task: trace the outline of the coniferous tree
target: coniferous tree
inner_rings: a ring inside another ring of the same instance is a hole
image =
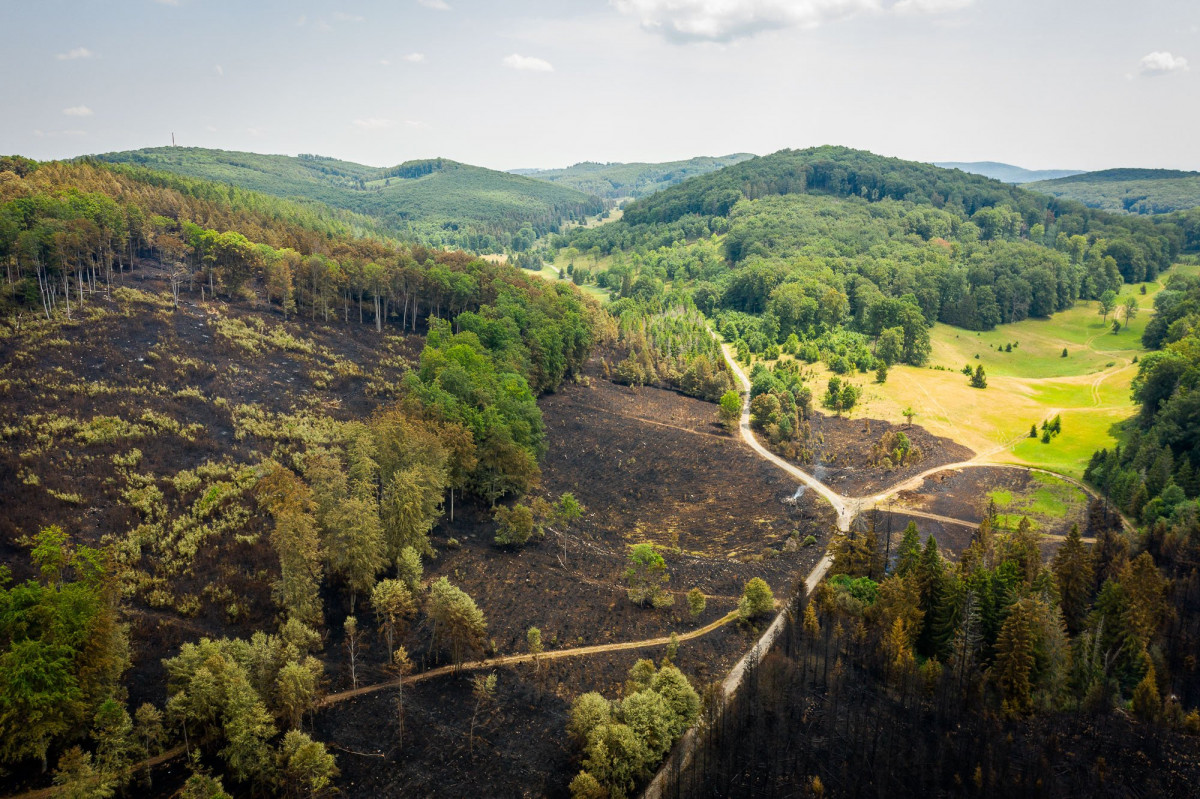
[[[1073,524],[1063,544],[1054,555],[1052,566],[1058,587],[1064,617],[1068,630],[1073,633],[1078,633],[1084,625],[1093,585],[1093,564],[1090,550],[1082,540],[1078,524]]]

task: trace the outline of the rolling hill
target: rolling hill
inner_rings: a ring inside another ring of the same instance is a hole
[[[95,157],[104,162],[130,164],[223,183],[284,198],[310,200],[375,218],[388,232],[432,245],[446,245],[484,252],[508,248],[526,250],[534,238],[552,232],[564,222],[600,212],[604,206],[599,199],[567,187],[439,158],[407,162],[393,167],[379,168],[313,155],[288,156],[193,148],[171,147],[101,154]]]
[[[946,169],[956,169],[969,173],[985,176],[1006,183],[1023,184],[1035,181],[1051,180],[1081,174],[1082,170],[1031,170],[1017,166],[999,162],[983,161],[985,162],[935,162],[934,165]]]
[[[1055,196],[1074,199],[1092,208],[1135,214],[1160,214],[1200,207],[1200,173],[1176,170],[1123,168],[1084,173],[1059,179],[1038,181],[1028,184],[1027,188]]]
[[[527,176],[565,186],[590,194],[609,199],[640,198],[681,182],[688,178],[709,173],[755,157],[747,152],[717,157],[697,157],[685,160],[659,163],[614,163],[582,162],[563,169],[526,169],[510,170],[515,174]]]

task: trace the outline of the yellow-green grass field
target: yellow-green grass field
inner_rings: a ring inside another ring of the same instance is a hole
[[[1119,302],[1132,295],[1139,300],[1139,312],[1130,325],[1114,335],[1111,329],[1112,316],[1103,321],[1097,301],[1083,302],[1048,319],[1031,319],[979,333],[939,324],[931,331],[932,356],[922,369],[899,364],[891,369],[885,385],[874,382],[873,375],[860,375],[850,378],[864,390],[852,415],[903,421],[901,411],[909,406],[917,412],[914,421],[937,435],[948,437],[976,451],[980,460],[1036,466],[1080,478],[1094,450],[1117,444],[1118,425],[1136,412],[1129,388],[1138,371],[1134,358],[1145,354],[1139,339],[1153,311],[1153,299],[1162,283],[1151,283],[1143,296],[1138,285],[1124,287]],[[987,389],[972,388],[960,370],[966,364],[982,364],[989,380]],[[1060,414],[1062,432],[1047,443],[1041,442],[1041,422]],[[814,394],[821,395],[828,373],[820,363],[805,368],[814,374]],[[1175,266],[1172,271],[1197,272],[1196,266]],[[1029,438],[1030,426],[1038,425],[1038,438]],[[1011,353],[1003,350],[1008,343],[1015,344]]]
[[[560,277],[559,267],[555,266],[550,263],[545,263],[540,270],[536,271],[528,270],[524,270],[528,274],[534,275],[550,281],[558,281]],[[577,287],[585,294],[591,296],[598,300],[602,303],[606,303],[610,298],[610,293],[605,289],[600,288],[593,284],[586,284]],[[565,271],[565,263],[561,268]]]

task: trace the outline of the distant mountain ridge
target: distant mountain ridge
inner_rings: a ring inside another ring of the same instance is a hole
[[[417,160],[382,168],[308,154],[294,156],[180,147],[161,147],[92,156],[101,161],[135,165],[223,183],[284,198],[309,200],[372,217],[391,233],[428,244],[459,247],[480,252],[495,251],[505,247],[526,250],[535,237],[555,231],[564,223],[602,212],[604,201],[565,186],[440,158]]]
[[[679,183],[689,178],[709,173],[754,158],[751,153],[736,153],[717,157],[702,156],[684,160],[657,163],[643,162],[608,162],[581,162],[563,169],[514,169],[512,173],[570,187],[579,191],[608,199],[640,198]]]
[[[958,169],[964,172],[980,175],[998,180],[1005,183],[1018,184],[1062,178],[1082,174],[1084,170],[1031,170],[1017,166],[999,162],[985,161],[981,162],[934,162],[935,166],[948,169]]]
[[[1118,168],[1080,174],[1064,178],[1029,183],[1026,188],[1054,196],[1073,199],[1093,208],[1133,214],[1163,214],[1200,207],[1200,172],[1163,169]]]

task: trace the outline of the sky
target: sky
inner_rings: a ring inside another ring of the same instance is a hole
[[[563,167],[581,161],[654,161],[835,144],[921,161],[1000,161],[1036,169],[1099,169],[1122,166],[1200,169],[1200,2],[1189,0],[505,0],[270,1],[240,0],[4,0],[0,5],[0,109],[0,152],[47,159],[171,144],[269,153],[312,153],[380,166],[438,156],[497,169]]]

